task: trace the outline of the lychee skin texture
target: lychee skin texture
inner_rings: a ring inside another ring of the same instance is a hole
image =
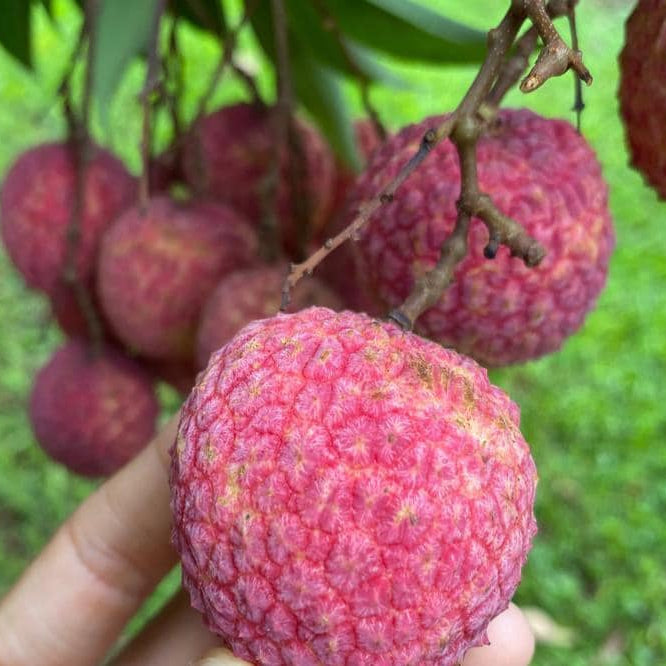
[[[480,220],[473,217],[468,238],[468,254],[457,267],[454,281],[435,305],[418,319],[416,330],[446,346],[451,346],[488,366],[501,366],[533,359],[557,350],[565,339],[581,326],[605,283],[615,238],[608,206],[607,187],[592,149],[568,122],[542,118],[528,110],[501,111],[498,129],[478,141],[478,168],[480,189],[490,195],[501,212],[518,221],[548,252],[539,267],[528,268],[504,246],[493,261],[485,258],[483,251],[488,242],[488,230]],[[417,277],[435,266],[442,245],[454,228],[460,191],[459,165],[456,150],[450,141],[443,141],[397,192],[393,202],[382,207],[365,226],[360,242],[363,275],[374,285],[379,295],[391,308],[403,303]],[[365,173],[357,180],[351,210],[380,191],[418,149],[425,131],[442,120],[433,118],[402,130],[375,153]]]
[[[212,293],[203,309],[197,334],[197,355],[198,365],[201,369],[207,365],[210,355],[228,341],[242,328],[253,320],[266,318],[277,313],[281,304],[281,290],[288,270],[284,267],[265,265],[234,272],[225,277]],[[288,312],[295,312],[309,306],[317,305],[334,309],[341,309],[340,298],[316,278],[305,277],[300,280],[292,291]]]
[[[657,192],[660,198],[666,199],[666,106],[666,4],[661,0],[639,0],[625,27],[625,42],[620,57],[620,83],[619,94],[621,115],[623,119],[633,166],[643,174],[646,180]]]
[[[150,440],[154,433],[158,404],[150,378],[136,364],[111,347],[107,347],[96,357],[88,345],[79,340],[70,340],[55,353],[51,359],[36,375],[29,404],[29,416],[37,440],[46,453],[75,473],[89,477],[107,476],[113,473],[139,452]]]
[[[99,299],[105,314],[118,337],[135,352],[157,359],[185,360],[193,358],[196,327],[203,304],[220,279],[232,270],[250,265],[254,261],[257,250],[256,235],[246,220],[226,206],[203,201],[180,203],[165,197],[154,197],[143,212],[137,206],[123,214],[104,236],[100,252],[98,283]]]
[[[213,356],[183,408],[171,466],[173,541],[182,559],[184,584],[210,628],[230,644],[236,655],[258,665],[454,666],[468,647],[483,643],[488,622],[506,607],[515,589],[536,528],[533,512],[536,472],[527,444],[520,433],[518,409],[502,391],[489,383],[486,372],[469,358],[361,314],[313,308],[252,323]]]
[[[183,151],[183,168],[186,181],[198,192],[228,203],[241,212],[257,226],[264,221],[267,182],[273,168],[275,149],[275,136],[271,110],[248,104],[238,104],[222,108],[202,118],[194,125]],[[307,208],[309,233],[314,234],[324,223],[332,205],[335,176],[335,161],[328,146],[316,129],[298,119],[297,124],[305,174],[299,180],[302,192],[292,192],[287,154],[294,156],[291,149],[283,155],[277,188],[277,214],[281,224],[281,232],[285,247],[292,252],[297,244],[297,205],[302,204]]]
[[[76,199],[76,170],[71,148],[63,143],[52,143],[37,146],[23,153],[9,170],[1,194],[1,224],[2,236],[10,257],[30,287],[52,293],[62,283],[67,253],[67,233]],[[92,276],[100,239],[104,230],[135,198],[136,182],[119,160],[101,148],[92,148],[84,179],[84,209],[80,226],[81,235],[76,254],[77,275],[82,282],[88,283]]]

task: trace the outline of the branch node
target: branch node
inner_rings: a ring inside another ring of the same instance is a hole
[[[411,331],[413,327],[413,322],[402,312],[398,309],[394,309],[388,314],[387,318],[392,321],[405,331]]]

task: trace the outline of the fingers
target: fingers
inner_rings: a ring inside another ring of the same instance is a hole
[[[533,634],[522,611],[515,604],[510,604],[508,609],[495,618],[488,627],[488,634],[490,645],[469,650],[461,666],[527,666],[531,661],[534,653],[535,643]]]
[[[204,625],[201,614],[193,610],[190,605],[189,596],[181,590],[148,626],[113,662],[113,666],[183,666],[191,663],[205,651],[220,644],[221,640],[209,631]]]
[[[178,419],[174,418],[138,457],[90,496],[57,532],[49,544],[0,605],[0,665],[25,666],[41,663],[88,666],[97,662],[108,650],[126,622],[138,608],[145,597],[175,562],[176,556],[169,543],[170,525],[167,451],[174,439]]]
[[[470,650],[463,661],[461,666],[527,666],[531,662],[534,651],[534,637],[522,612],[514,604],[510,604],[508,609],[495,618],[489,625],[488,630],[490,645]],[[234,657],[231,652],[223,648],[217,648],[212,650],[194,664],[197,666],[249,666],[246,662]]]

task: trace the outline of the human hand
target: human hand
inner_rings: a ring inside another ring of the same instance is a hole
[[[157,584],[176,562],[176,554],[170,543],[170,522],[168,476],[168,450],[175,437],[177,421],[175,417],[139,456],[93,493],[59,529],[50,542],[0,604],[0,666],[93,666],[103,659],[128,621]],[[115,666],[184,666],[198,659],[197,666],[242,666],[245,662],[236,658],[227,650],[213,647],[220,641],[205,628],[200,615],[191,608],[186,594],[182,590],[114,661]],[[489,628],[490,646],[470,650],[462,666],[526,666],[531,660],[535,641],[521,612],[513,605],[492,622]]]

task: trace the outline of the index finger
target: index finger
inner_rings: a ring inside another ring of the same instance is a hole
[[[175,437],[178,417],[174,418],[134,460],[92,494],[59,529],[50,542],[0,604],[0,663],[21,666],[43,663],[85,666],[94,663],[106,653],[127,621],[136,611],[144,599],[176,561],[176,554],[170,544],[170,523],[168,476],[168,450]]]

